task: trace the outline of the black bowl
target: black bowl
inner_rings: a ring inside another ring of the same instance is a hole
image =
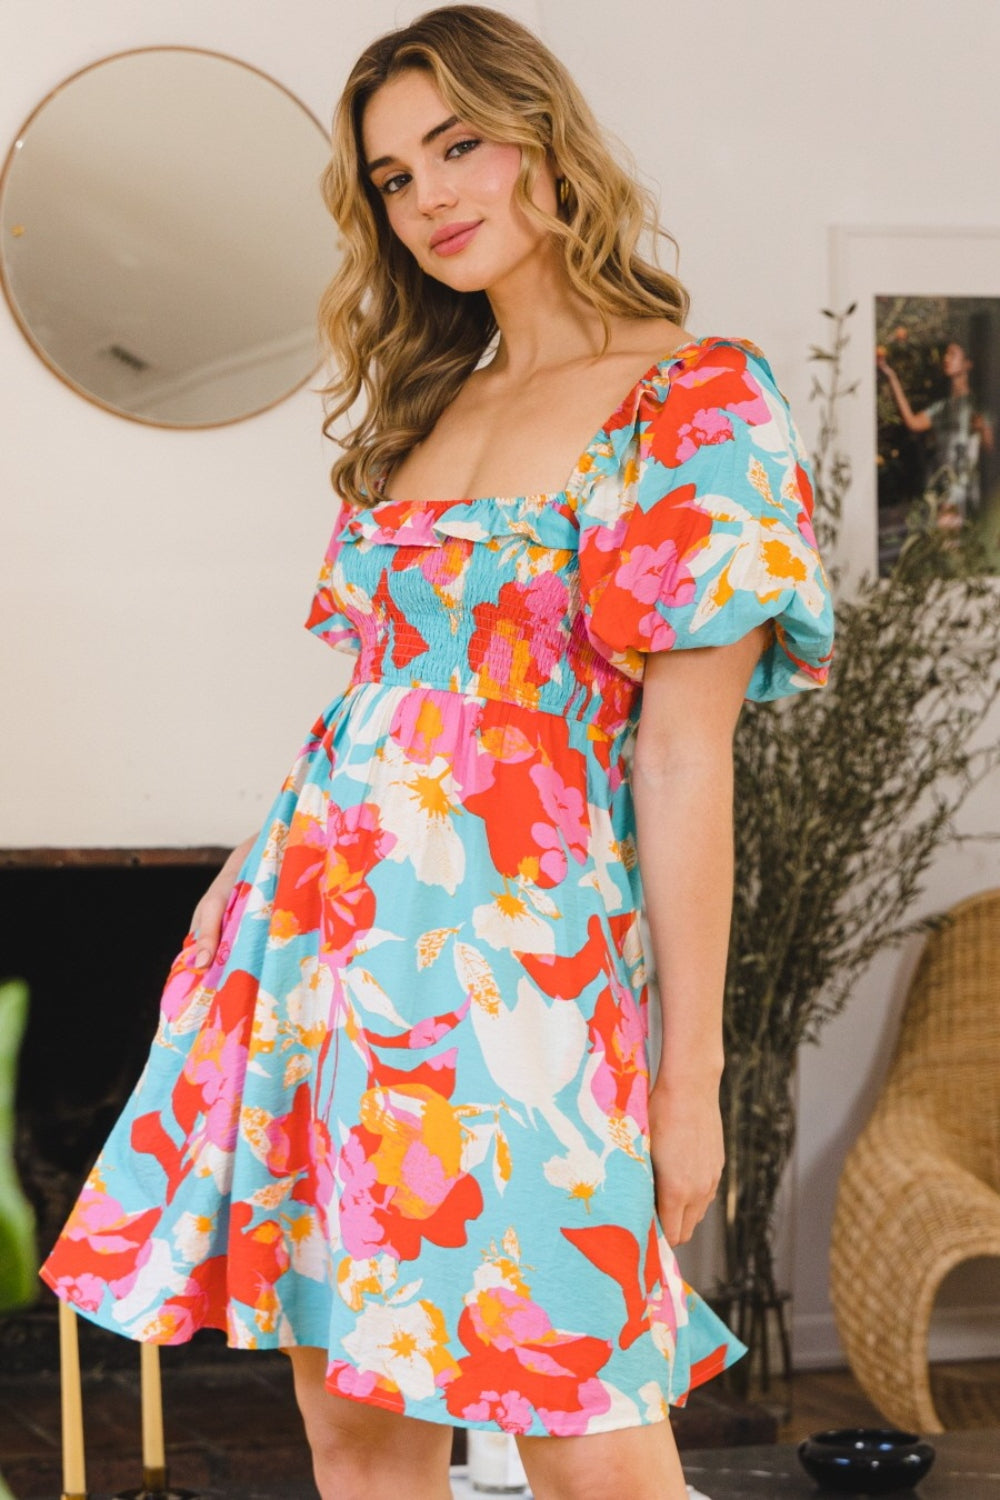
[[[913,1433],[893,1429],[847,1428],[814,1433],[798,1446],[798,1456],[807,1473],[823,1488],[836,1492],[874,1496],[910,1489],[926,1476],[934,1460],[935,1454],[933,1447]]]

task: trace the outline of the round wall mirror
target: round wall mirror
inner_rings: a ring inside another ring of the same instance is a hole
[[[30,115],[9,153],[0,184],[0,272],[6,297],[27,340],[56,373],[81,394],[124,416],[160,426],[201,427],[236,421],[270,407],[307,381],[320,364],[315,312],[323,288],[333,274],[337,252],[335,227],[322,202],[318,181],[329,156],[329,141],[319,123],[291,93],[256,69],[220,54],[179,47],[156,47],[108,57],[64,81]]]

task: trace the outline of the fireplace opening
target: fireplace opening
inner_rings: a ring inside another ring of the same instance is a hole
[[[156,1028],[159,1000],[171,964],[182,943],[194,906],[229,852],[215,848],[154,850],[13,850],[0,853],[1,975],[25,979],[30,989],[29,1019],[20,1055],[16,1104],[16,1161],[23,1188],[36,1213],[39,1257],[44,1259],[62,1226],[92,1163],[140,1075]],[[0,1318],[0,1368],[5,1372],[55,1370],[58,1362],[55,1297],[41,1282],[35,1306]],[[80,1319],[81,1347],[86,1363],[117,1367],[135,1362],[134,1344]],[[198,1336],[207,1347],[224,1343],[223,1335],[210,1331]]]

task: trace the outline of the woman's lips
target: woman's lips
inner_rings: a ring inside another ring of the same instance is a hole
[[[470,241],[480,226],[480,223],[475,223],[459,230],[458,232],[439,241],[432,247],[434,253],[447,256],[461,251]]]

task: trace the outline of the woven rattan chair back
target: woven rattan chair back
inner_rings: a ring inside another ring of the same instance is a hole
[[[1000,1192],[1000,890],[978,894],[953,908],[941,927],[927,939],[908,997],[895,1055],[879,1105],[880,1112],[917,1106],[928,1124],[932,1121],[945,1140],[952,1157],[977,1178]]]
[[[946,1425],[981,1424],[985,1417],[981,1393],[952,1392],[940,1413],[932,1397],[927,1340],[935,1301],[943,1280],[958,1264],[982,1257],[996,1257],[1000,1282],[1000,891],[994,889],[960,903],[927,939],[907,1000],[893,1060],[876,1108],[845,1160],[838,1191],[831,1247],[831,1296],[838,1331],[855,1378],[888,1420],[901,1427],[938,1433]],[[1000,1421],[1000,1409],[989,1405],[988,1420]]]

